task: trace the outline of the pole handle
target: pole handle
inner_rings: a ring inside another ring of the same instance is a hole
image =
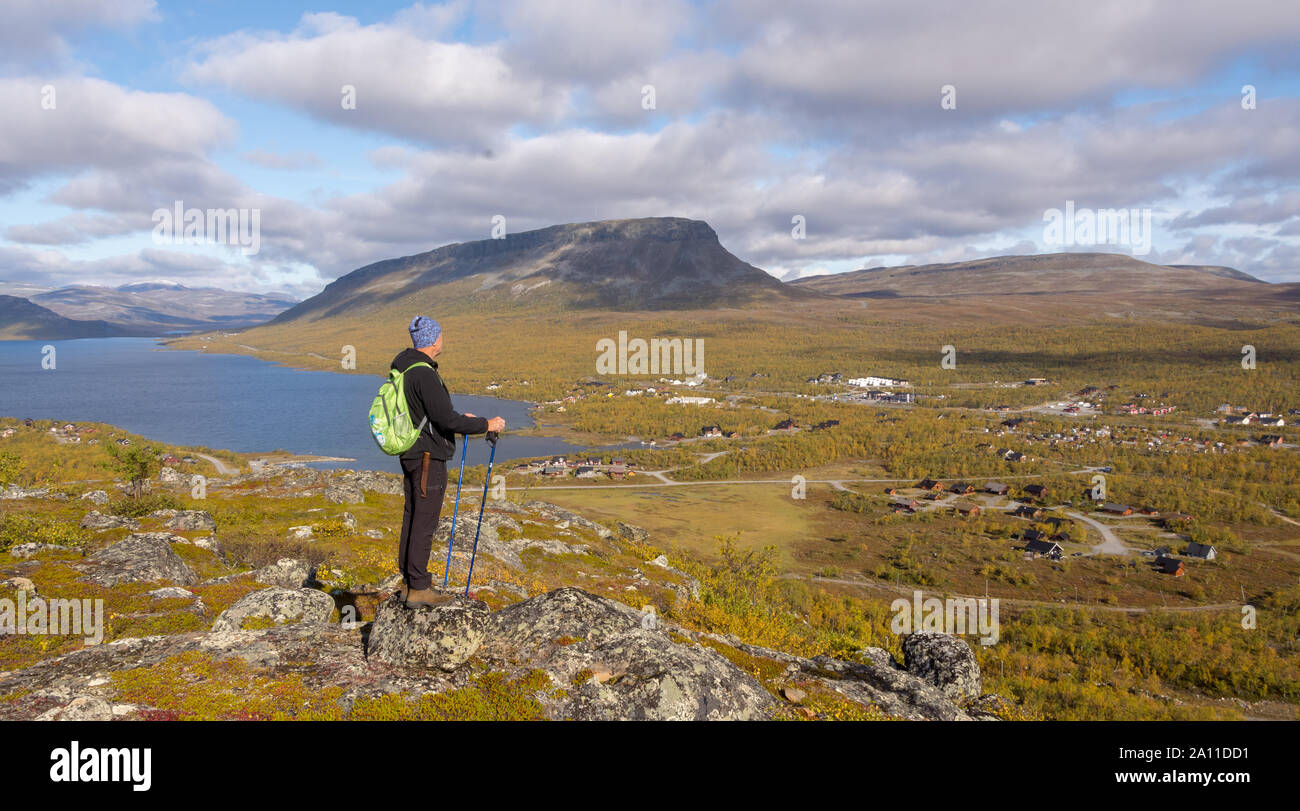
[[[491,431],[486,433],[486,440],[494,445],[495,445],[499,437],[499,432]]]

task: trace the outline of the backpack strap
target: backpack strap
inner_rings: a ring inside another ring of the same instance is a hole
[[[414,368],[421,367],[430,368],[434,373],[440,384],[442,383],[441,379],[437,374],[436,370],[427,362],[416,362],[407,367],[402,373],[404,374]],[[429,422],[426,413],[416,430],[417,434],[422,433],[425,427]],[[430,430],[432,434],[432,428],[430,424]]]

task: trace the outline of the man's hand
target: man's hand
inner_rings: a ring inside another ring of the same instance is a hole
[[[499,416],[488,419],[488,431],[499,433],[505,430],[505,420]]]
[[[476,415],[472,413],[468,412],[467,411],[464,415],[464,416],[469,417],[476,417]]]

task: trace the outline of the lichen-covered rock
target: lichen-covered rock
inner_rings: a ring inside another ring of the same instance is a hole
[[[968,716],[941,689],[929,682],[895,667],[866,663],[848,662],[819,655],[801,666],[801,672],[820,678],[823,685],[859,703],[873,705],[889,716],[913,720],[970,720]]]
[[[139,529],[139,522],[133,518],[101,513],[93,510],[84,516],[79,523],[80,528],[85,529],[104,530],[118,528],[126,528],[133,531]]]
[[[324,488],[324,497],[332,503],[341,504],[354,504],[364,502],[364,493],[362,488],[357,484],[347,481],[333,481]]]
[[[16,559],[26,560],[36,556],[44,552],[52,552],[71,551],[70,547],[60,545],[34,542],[30,542],[12,546],[8,551],[11,556]]]
[[[610,538],[614,535],[611,530],[584,517],[572,511],[550,503],[535,500],[527,502],[526,506],[551,519],[563,522],[567,521],[570,525],[582,528],[593,532],[602,538]]]
[[[485,602],[458,596],[429,608],[410,609],[404,606],[395,594],[380,605],[370,633],[367,649],[368,656],[391,665],[407,667],[434,668],[449,672],[460,666],[478,650],[490,623],[491,615]]]
[[[311,540],[314,536],[312,527],[310,525],[292,526],[287,531],[287,538],[291,540]]]
[[[44,498],[50,496],[50,490],[47,488],[38,488],[26,489],[14,484],[11,484],[4,488],[0,488],[0,499],[8,500]]]
[[[168,485],[183,485],[186,481],[185,475],[179,470],[173,467],[167,466],[163,466],[159,472],[158,479],[161,484]]]
[[[235,631],[243,628],[245,621],[254,618],[267,620],[276,625],[295,623],[323,623],[328,622],[335,608],[334,600],[328,595],[315,589],[273,587],[245,595],[220,614],[213,625],[212,632]]]
[[[904,665],[907,672],[936,686],[953,701],[963,701],[977,698],[982,692],[981,673],[976,659],[968,644],[955,636],[931,632],[921,632],[908,635],[903,641]]]
[[[165,526],[170,529],[185,531],[213,531],[217,528],[215,521],[207,511],[199,510],[162,510],[152,513],[150,517],[163,517],[167,518]]]
[[[305,587],[314,581],[315,570],[307,561],[291,558],[281,558],[275,563],[254,571],[252,575],[256,581],[267,585],[293,589]]]
[[[109,501],[109,495],[103,490],[94,490],[84,493],[80,498],[83,500],[88,500],[97,505],[106,505]]]
[[[37,716],[36,721],[108,721],[113,719],[113,712],[112,705],[105,699],[95,696],[79,696],[65,706],[51,709]]]
[[[197,595],[183,588],[177,587],[164,587],[146,593],[154,600],[177,599],[197,599]]]
[[[108,587],[131,582],[149,582],[163,580],[186,585],[194,584],[198,579],[194,571],[175,553],[168,539],[175,537],[165,533],[136,533],[117,543],[91,555],[87,560],[90,565],[89,581]]]
[[[477,657],[502,666],[520,661],[547,672],[555,683],[565,686],[567,695],[555,709],[557,717],[581,719],[634,719],[689,720],[754,719],[766,717],[776,702],[773,696],[752,677],[709,648],[676,642],[640,612],[622,604],[573,588],[563,588],[505,608],[494,615],[494,624]]]

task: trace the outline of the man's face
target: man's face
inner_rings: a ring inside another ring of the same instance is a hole
[[[430,357],[436,357],[441,353],[443,346],[443,339],[441,335],[428,350]]]

